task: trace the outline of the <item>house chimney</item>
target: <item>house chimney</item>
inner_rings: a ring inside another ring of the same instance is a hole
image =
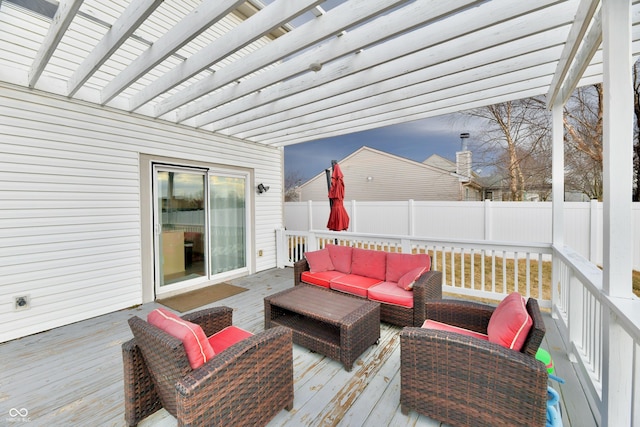
[[[471,178],[471,172],[472,162],[471,151],[468,150],[466,140],[470,137],[470,133],[460,133],[461,143],[461,151],[456,152],[456,174],[467,177]]]

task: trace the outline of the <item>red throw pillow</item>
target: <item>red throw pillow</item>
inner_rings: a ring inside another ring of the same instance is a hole
[[[403,275],[398,281],[398,286],[403,289],[408,291],[412,290],[415,282],[427,269],[427,267],[418,267],[411,270]]]
[[[388,253],[386,259],[386,281],[397,283],[400,278],[407,272],[418,267],[426,267],[427,271],[430,269],[430,256],[427,254],[417,254],[395,253]]]
[[[329,250],[329,254],[335,270],[342,272],[346,274],[350,274],[351,272],[352,254],[353,248],[349,246],[335,245],[331,244],[327,244],[326,248]]]
[[[377,279],[381,281],[385,281],[386,265],[386,257],[387,253],[383,251],[372,250],[357,248],[353,248],[351,268],[351,274]]]
[[[310,268],[310,272],[313,273],[329,271],[333,271],[334,267],[329,254],[329,250],[326,248],[317,251],[305,252],[305,258],[306,258]]]
[[[175,314],[163,308],[158,308],[149,313],[147,317],[148,323],[157,327],[170,335],[181,340],[185,349],[190,364],[193,370],[200,367],[215,355],[214,351],[209,342],[203,330],[199,325],[184,320]]]
[[[490,342],[496,343],[517,351],[521,350],[532,326],[533,322],[526,309],[525,298],[515,291],[503,299],[493,313],[488,324],[487,333]]]

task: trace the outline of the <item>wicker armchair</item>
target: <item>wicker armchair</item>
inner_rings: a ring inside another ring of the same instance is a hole
[[[499,425],[544,426],[546,419],[547,383],[547,368],[534,357],[545,333],[545,327],[536,299],[528,299],[527,309],[534,322],[521,353],[494,343],[456,333],[412,327],[404,328],[401,334],[401,410],[406,415],[411,410],[454,426],[494,426]],[[494,307],[473,302],[443,300],[426,302],[427,318],[478,332],[485,333]]]
[[[133,426],[162,407],[178,419],[178,425],[266,425],[281,409],[291,410],[293,403],[292,334],[287,328],[278,327],[258,333],[226,349],[197,369],[192,369],[181,341],[137,317],[132,317],[129,322],[135,338],[123,344],[125,411],[125,418],[128,425]],[[184,319],[200,325],[208,337],[232,324],[232,309],[227,307],[216,307],[184,315]]]

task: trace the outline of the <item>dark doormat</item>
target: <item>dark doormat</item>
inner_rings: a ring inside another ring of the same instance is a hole
[[[179,312],[185,312],[240,293],[248,290],[248,289],[223,282],[212,286],[163,299],[155,301]]]

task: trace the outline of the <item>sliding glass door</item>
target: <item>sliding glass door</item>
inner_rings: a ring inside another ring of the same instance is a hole
[[[247,270],[247,217],[246,202],[247,196],[246,175],[230,174],[212,170],[154,165],[155,283],[156,293],[160,294],[194,286],[231,272]]]

